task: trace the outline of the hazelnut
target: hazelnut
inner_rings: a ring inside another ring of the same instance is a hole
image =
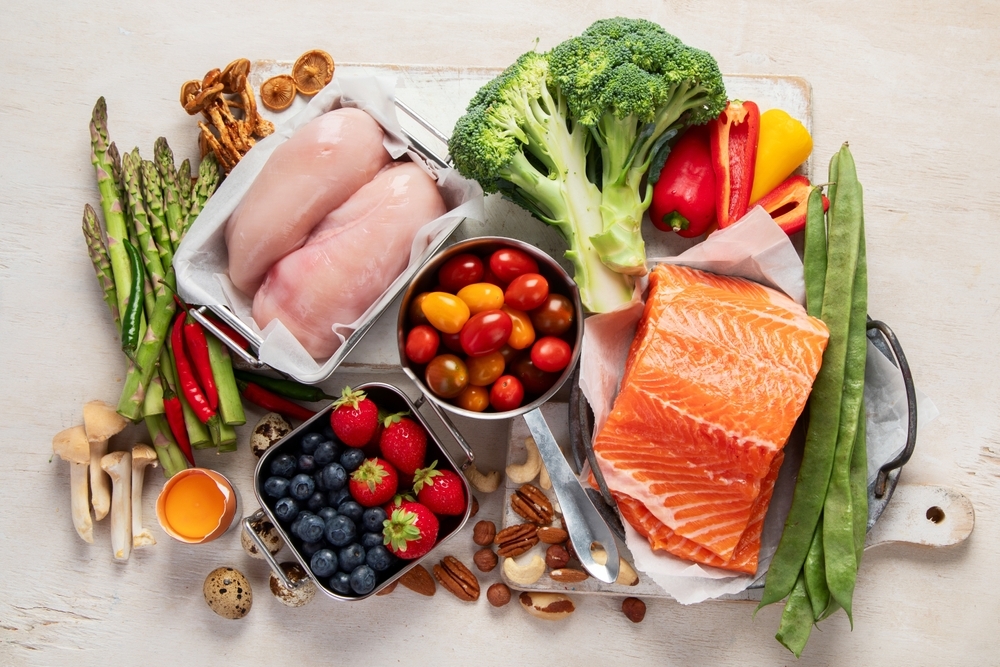
[[[473,559],[475,566],[482,572],[490,572],[495,568],[498,562],[498,557],[491,548],[486,547],[476,552]]]
[[[470,518],[476,516],[479,511],[479,504],[478,499],[474,496],[472,496],[472,505],[470,513]]]
[[[508,586],[503,583],[495,583],[488,588],[487,593],[487,599],[492,606],[497,607],[502,607],[509,603],[511,599],[511,592]]]
[[[570,556],[567,549],[560,545],[550,545],[546,551],[545,560],[547,566],[553,570],[565,567],[570,562]]]
[[[488,546],[493,542],[496,535],[496,525],[491,521],[484,520],[477,523],[474,528],[473,537],[474,543],[480,546]]]
[[[646,606],[642,600],[634,597],[628,597],[623,600],[622,605],[622,610],[625,616],[633,623],[638,623],[642,621],[646,612]]]

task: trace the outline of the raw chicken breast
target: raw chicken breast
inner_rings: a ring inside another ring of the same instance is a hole
[[[374,177],[391,159],[382,144],[384,134],[377,122],[365,112],[352,108],[341,108],[324,114],[299,129],[290,139],[275,150],[228,221],[225,232],[229,256],[229,273],[234,286],[250,296],[258,289],[268,269],[277,261],[300,246],[318,223]]]
[[[401,163],[380,173],[339,208],[324,218],[301,248],[292,252],[273,266],[255,297],[252,312],[254,320],[262,329],[277,317],[313,357],[323,360],[333,354],[341,343],[332,330],[333,324],[351,324],[369,308],[408,265],[411,246],[418,230],[425,224],[443,215],[447,210],[433,180],[414,163]]]

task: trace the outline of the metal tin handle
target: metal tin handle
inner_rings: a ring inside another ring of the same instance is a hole
[[[205,305],[198,308],[191,308],[187,311],[192,317],[217,338],[233,353],[240,357],[246,363],[254,367],[265,367],[258,359],[247,351],[223,331],[209,318],[205,316],[204,312],[206,309]]]
[[[475,455],[468,443],[455,426],[451,420],[437,404],[433,401],[427,400],[422,393],[421,396],[414,402],[414,406],[418,408],[425,404],[429,405],[449,432],[452,437],[459,445],[465,453],[467,460],[462,466],[462,470],[464,470],[475,461]]]
[[[907,429],[907,439],[903,450],[897,457],[883,465],[880,469],[874,484],[874,494],[876,498],[882,498],[886,493],[889,480],[889,473],[900,468],[908,462],[915,448],[917,429],[917,403],[913,381],[912,374],[900,343],[891,328],[883,322],[875,320],[869,320],[867,324],[867,330],[876,330],[880,333],[890,349],[898,367],[902,375],[907,403],[908,424]],[[878,346],[877,342],[872,342]]]
[[[270,565],[272,570],[287,588],[292,589],[298,588],[299,584],[294,583],[287,577],[277,561],[252,526],[252,522],[259,520],[266,517],[263,510],[258,510],[254,514],[247,517],[243,520],[243,527],[257,547],[260,552]]]

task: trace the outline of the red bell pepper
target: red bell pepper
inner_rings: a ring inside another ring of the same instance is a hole
[[[720,228],[724,228],[736,222],[747,212],[752,191],[760,122],[760,112],[756,104],[749,101],[729,101],[726,107],[717,118],[709,123],[712,156],[717,186],[717,215]]]
[[[691,238],[704,234],[716,218],[716,181],[707,126],[697,126],[691,128],[680,137],[672,149],[665,163],[659,179],[654,187],[650,213],[651,223],[662,231],[676,231],[679,236]]]
[[[789,235],[804,229],[806,223],[807,203],[812,187],[806,176],[792,175],[759,200],[756,204],[763,207],[783,230]],[[822,198],[824,212],[828,210],[830,203],[825,194]]]

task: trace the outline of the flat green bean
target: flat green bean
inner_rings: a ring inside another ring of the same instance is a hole
[[[863,553],[868,521],[867,462],[866,431],[866,416],[863,408],[859,413],[859,418],[855,443],[851,464],[851,482],[852,504],[854,523],[854,543],[857,564],[860,566]]]
[[[815,619],[819,619],[830,604],[830,593],[826,581],[825,558],[823,546],[823,521],[822,515],[813,536],[803,568],[805,584]]]
[[[825,285],[827,266],[827,237],[825,219],[823,210],[821,189],[817,187],[812,189],[807,204],[807,219],[804,234],[804,262],[807,312],[810,316],[819,317],[822,311],[823,292]]]
[[[793,586],[782,614],[776,639],[796,656],[796,658],[800,657],[810,635],[814,621],[813,611],[806,589],[804,575],[800,572]]]

